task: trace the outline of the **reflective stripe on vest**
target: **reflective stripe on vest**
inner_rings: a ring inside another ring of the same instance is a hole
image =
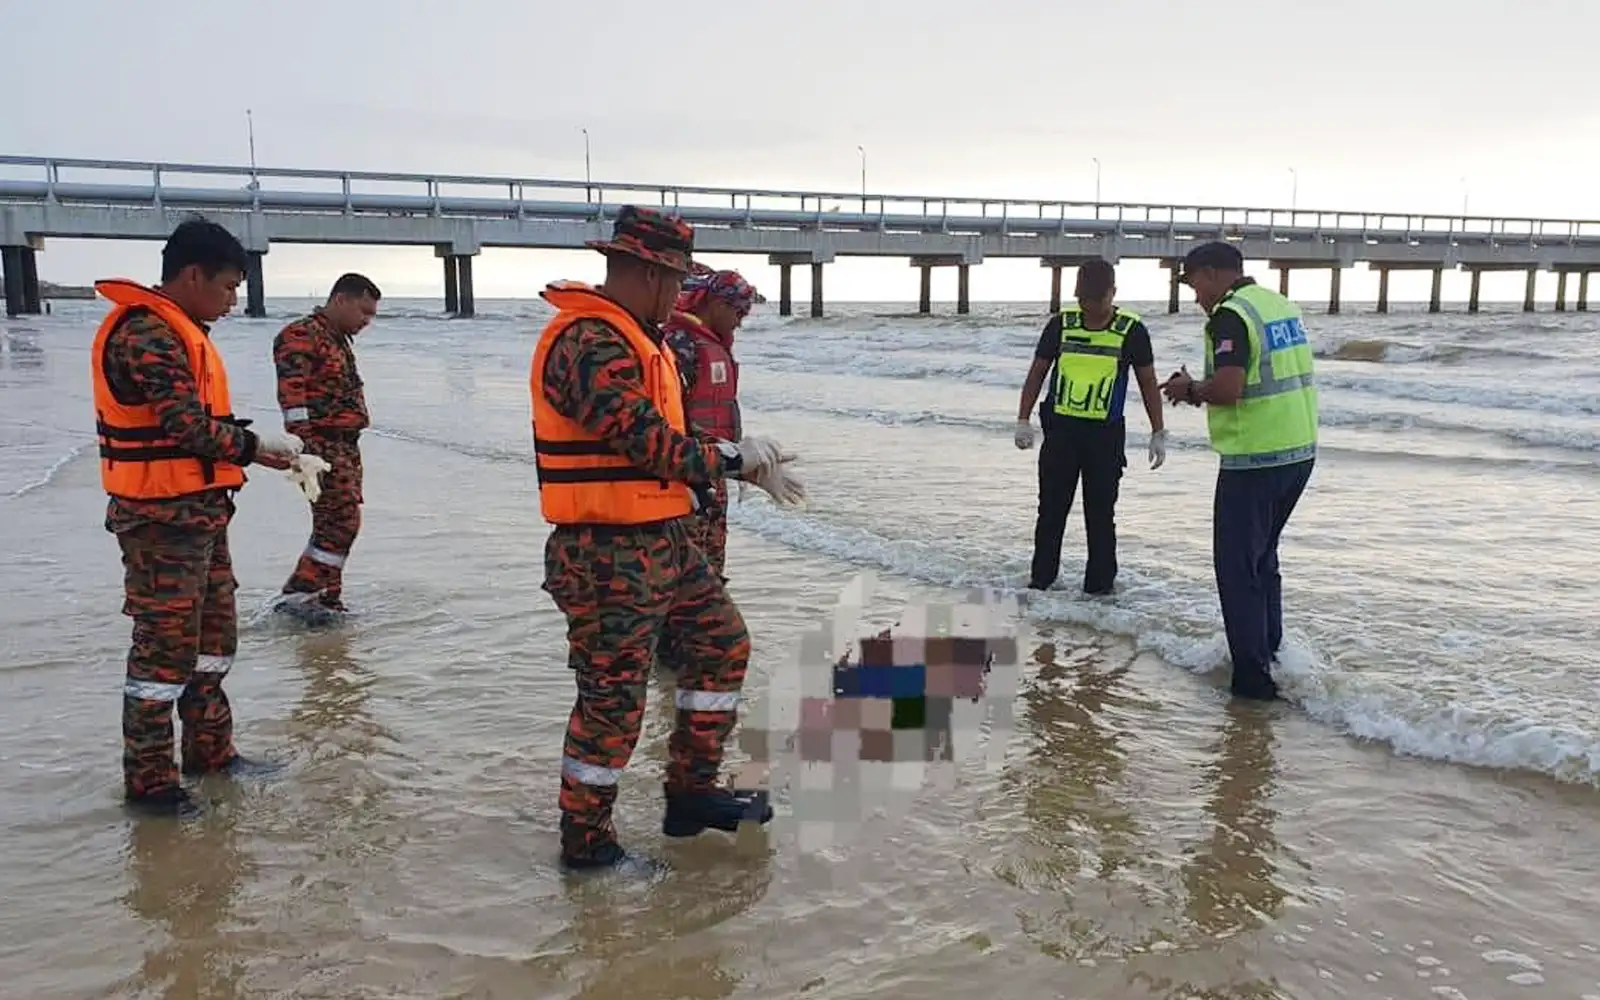
[[[540,295],[558,311],[545,327],[535,349],[530,374],[536,472],[540,490],[541,512],[548,522],[559,525],[618,525],[652,523],[685,516],[692,512],[691,492],[685,483],[660,480],[559,412],[544,397],[542,382],[548,355],[558,336],[575,322],[586,319],[601,320],[621,333],[641,362],[647,395],[671,428],[681,434],[687,432],[681,385],[673,353],[650,338],[630,313],[592,287],[574,281],[550,284]]]
[[[1236,288],[1217,305],[1216,309],[1230,309],[1243,319],[1249,338],[1245,390],[1235,405],[1207,405],[1207,423],[1212,446],[1219,454],[1222,469],[1240,469],[1283,465],[1315,458],[1318,432],[1318,399],[1314,381],[1314,354],[1308,342],[1300,308],[1290,300],[1255,283]],[[1207,378],[1214,374],[1215,346],[1208,326],[1205,336]]]
[[[91,379],[103,489],[110,495],[133,500],[162,500],[218,488],[238,489],[246,481],[242,467],[194,454],[166,434],[152,404],[125,405],[116,399],[106,375],[106,352],[110,336],[134,309],[145,309],[156,315],[184,348],[200,404],[208,416],[223,422],[234,422],[227,375],[220,353],[205,332],[176,303],[154,290],[125,279],[108,279],[95,283],[96,291],[114,304],[98,328],[91,350]]]
[[[1081,308],[1071,306],[1063,310],[1061,349],[1056,365],[1056,387],[1054,411],[1057,415],[1104,421],[1108,419],[1117,384],[1124,340],[1140,320],[1139,314],[1116,308],[1107,330],[1091,331],[1084,329]]]

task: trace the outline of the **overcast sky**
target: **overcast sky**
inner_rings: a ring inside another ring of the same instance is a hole
[[[709,0],[681,5],[623,0],[586,4],[525,0],[282,0],[242,5],[163,0],[156,6],[113,0],[4,1],[0,20],[7,79],[25,81],[24,102],[0,102],[0,153],[247,163],[246,107],[252,109],[261,165],[582,178],[587,127],[596,180],[859,190],[862,145],[870,190],[1045,198],[1092,197],[1098,157],[1104,200],[1272,205],[1310,207],[1458,213],[1467,197],[1471,212],[1600,218],[1594,173],[1600,147],[1599,1],[1584,0],[1234,0],[1227,4],[1171,1]],[[396,294],[441,294],[431,250],[276,247],[267,259],[268,295],[319,292],[338,269],[363,268]],[[478,297],[531,293],[554,277],[598,278],[593,254],[490,251],[476,263]],[[51,241],[39,264],[45,279],[78,283],[112,271],[153,278],[155,245]],[[849,261],[828,269],[827,293],[842,299],[915,299],[917,277],[904,261]],[[985,264],[972,275],[975,298],[1043,299],[1049,280],[1032,260]],[[1164,296],[1162,273],[1152,263],[1121,268],[1124,297]],[[764,288],[775,295],[777,274],[758,258],[731,258]],[[1521,297],[1520,275],[1488,277],[1485,292]],[[1377,282],[1361,270],[1345,274],[1347,295],[1370,295]],[[1426,276],[1397,276],[1396,297],[1426,296]],[[1326,277],[1304,275],[1294,291],[1324,295]],[[953,297],[954,275],[939,274],[935,297]]]

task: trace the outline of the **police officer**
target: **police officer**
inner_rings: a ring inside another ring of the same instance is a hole
[[[1095,258],[1078,268],[1075,291],[1077,302],[1046,322],[1021,393],[1014,444],[1020,449],[1032,448],[1034,437],[1028,416],[1048,375],[1051,380],[1039,413],[1044,436],[1039,458],[1039,499],[1029,588],[1046,591],[1058,576],[1063,536],[1080,477],[1088,548],[1082,587],[1087,594],[1110,594],[1118,570],[1114,514],[1125,458],[1125,426],[1123,416],[1129,368],[1136,373],[1152,431],[1147,453],[1153,470],[1165,462],[1166,438],[1149,333],[1138,314],[1114,305],[1115,273],[1111,263]]]
[[[1184,259],[1181,279],[1194,289],[1197,300],[1210,316],[1204,329],[1205,379],[1193,380],[1185,368],[1169,377],[1162,390],[1171,402],[1206,406],[1210,442],[1221,458],[1214,498],[1213,551],[1214,569],[1232,664],[1231,692],[1243,698],[1271,700],[1279,693],[1269,670],[1283,639],[1281,584],[1277,551],[1279,539],[1313,472],[1318,433],[1318,399],[1313,380],[1313,354],[1298,305],[1244,277],[1242,253],[1229,243],[1211,242],[1192,249]]]

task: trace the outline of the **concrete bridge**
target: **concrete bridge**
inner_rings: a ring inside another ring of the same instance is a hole
[[[1237,243],[1246,258],[1278,270],[1285,294],[1294,269],[1328,269],[1333,275],[1329,312],[1339,311],[1342,269],[1362,264],[1380,273],[1379,312],[1387,311],[1389,275],[1396,270],[1432,271],[1431,311],[1438,312],[1444,269],[1467,270],[1472,278],[1468,311],[1477,311],[1482,272],[1524,270],[1527,280],[1524,308],[1532,312],[1539,271],[1557,274],[1557,310],[1566,310],[1568,277],[1578,275],[1577,309],[1587,309],[1589,274],[1600,271],[1600,222],[1297,209],[967,198],[929,195],[859,194],[550,180],[0,156],[0,245],[9,315],[41,311],[36,255],[49,237],[162,240],[186,215],[199,212],[233,230],[249,251],[246,314],[264,316],[263,257],[275,243],[429,246],[442,261],[446,310],[461,317],[474,315],[472,260],[485,247],[573,249],[608,233],[617,209],[628,203],[666,207],[695,224],[702,252],[761,254],[780,269],[780,313],[792,314],[792,268],[811,267],[811,316],[822,316],[824,266],[844,256],[902,256],[921,272],[920,311],[930,313],[932,269],[958,269],[958,313],[969,312],[969,269],[989,258],[1036,257],[1051,274],[1051,310],[1061,303],[1062,273],[1089,258],[1158,260],[1172,271],[1168,311],[1178,311],[1177,262],[1195,242],[1221,238]]]

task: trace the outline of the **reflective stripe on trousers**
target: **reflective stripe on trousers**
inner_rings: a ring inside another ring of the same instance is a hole
[[[170,703],[178,701],[189,684],[172,684],[129,679],[125,681],[124,695],[139,700]],[[193,673],[193,680],[219,680],[229,672],[234,660],[234,656],[201,654],[198,658]]]
[[[678,710],[697,712],[736,712],[742,696],[737,692],[694,691],[680,689],[676,691],[675,704]],[[565,755],[562,760],[562,775],[582,784],[593,786],[616,786],[624,769],[589,763]]]
[[[320,564],[334,568],[344,568],[346,557],[317,547],[309,543],[302,553],[307,557]]]

